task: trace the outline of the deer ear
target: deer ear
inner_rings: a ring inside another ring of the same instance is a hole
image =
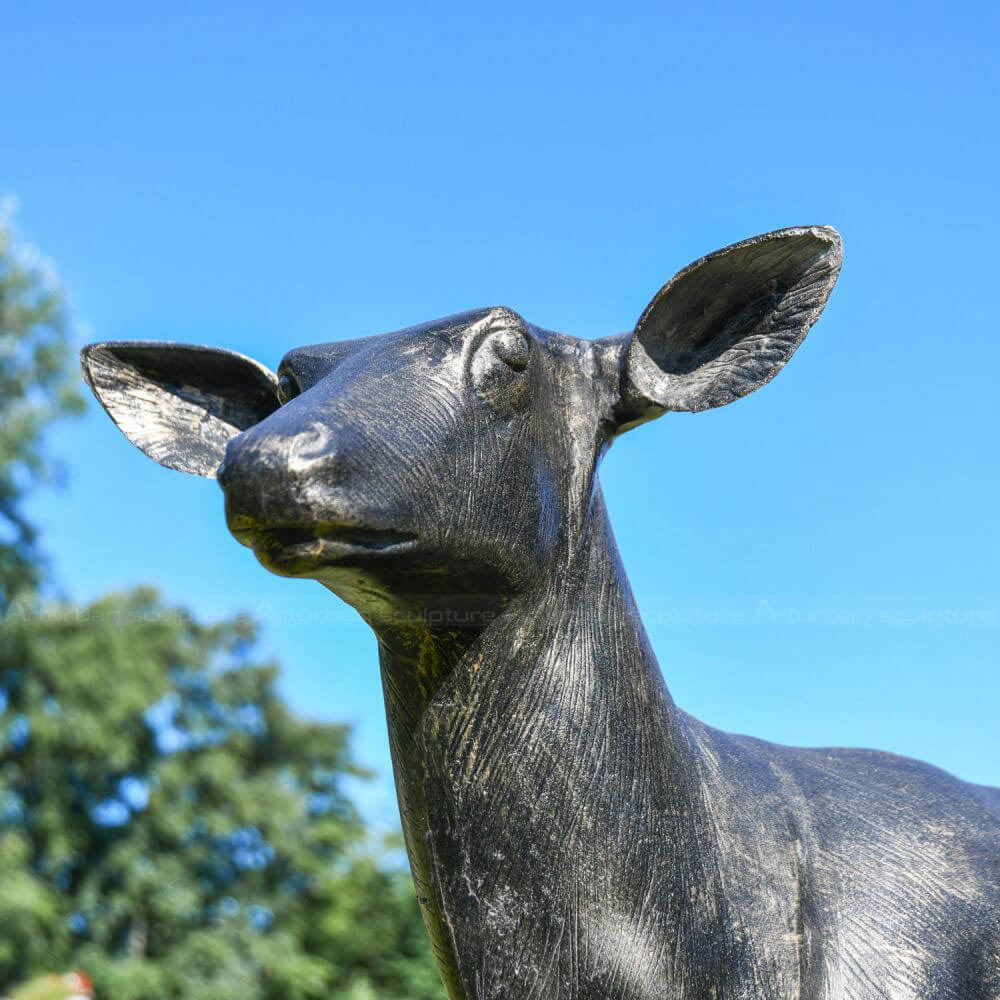
[[[89,345],[81,353],[82,374],[96,397],[128,440],[161,466],[214,479],[230,439],[267,417],[279,407],[276,376],[259,363],[235,352],[189,345],[149,342],[111,342]]]
[[[694,412],[727,404],[750,393],[772,379],[788,361],[822,310],[839,273],[842,257],[840,236],[830,227],[801,227],[781,230],[748,239],[708,255],[686,267],[657,293],[624,345],[621,356],[621,390],[616,415],[618,433],[669,410]]]

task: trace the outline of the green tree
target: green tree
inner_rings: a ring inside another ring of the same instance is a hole
[[[346,726],[303,721],[291,714],[275,690],[276,667],[252,660],[254,628],[245,618],[205,627],[178,609],[165,607],[151,590],[138,590],[85,607],[55,606],[38,615],[8,614],[0,630],[0,990],[45,970],[79,968],[93,976],[98,996],[119,1000],[348,997],[419,998],[442,997],[407,873],[386,866],[370,851],[365,829],[343,789],[344,776],[362,774],[350,758]]]
[[[11,221],[12,207],[10,201],[0,202],[0,614],[12,599],[37,585],[42,572],[34,528],[24,515],[21,500],[35,483],[52,475],[53,465],[42,448],[42,432],[55,417],[83,408],[75,376],[69,364],[69,329],[64,293],[50,264],[34,249],[16,238]]]

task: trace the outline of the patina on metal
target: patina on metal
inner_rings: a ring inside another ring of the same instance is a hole
[[[86,381],[127,438],[162,465],[220,480],[230,531],[275,574],[316,579],[357,609],[377,634],[390,740],[402,820],[419,900],[449,995],[456,1000],[608,1000],[818,998],[1000,999],[1000,790],[967,784],[920,762],[868,750],[794,749],[713,730],[676,708],[665,687],[618,556],[595,470],[615,436],[668,411],[698,411],[732,402],[765,384],[786,364],[823,308],[840,270],[841,240],[830,227],[799,227],[755,237],[698,260],[660,289],[631,333],[591,342],[540,329],[507,308],[481,309],[390,334],[296,348],[287,354],[276,373],[229,351],[159,343],[103,343],[83,350]]]

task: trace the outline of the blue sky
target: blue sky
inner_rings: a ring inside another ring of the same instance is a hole
[[[18,196],[20,229],[58,263],[86,339],[157,338],[230,346],[273,366],[291,345],[394,329],[467,308],[504,302],[541,325],[592,337],[629,329],[658,287],[691,258],[755,233],[798,223],[832,223],[845,237],[845,267],[826,313],[784,373],[763,391],[717,412],[669,416],[623,438],[601,472],[621,550],[675,700],[713,725],[788,743],[876,746],[927,759],[970,779],[1000,785],[1000,612],[996,382],[1000,351],[995,315],[998,211],[997,14],[995,5],[742,4],[283,5],[12,4],[4,13],[0,190]],[[70,472],[67,489],[39,496],[32,506],[64,590],[81,599],[146,580],[207,617],[247,608],[264,621],[264,647],[284,663],[284,691],[301,712],[357,722],[356,753],[383,773],[364,798],[370,813],[391,824],[394,810],[373,638],[355,614],[314,584],[271,578],[225,532],[218,486],[161,469],[130,447],[93,405],[87,417],[51,435]]]

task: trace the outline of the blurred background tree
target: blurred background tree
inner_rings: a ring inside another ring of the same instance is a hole
[[[74,365],[69,364],[70,346],[65,297],[51,264],[31,246],[17,239],[12,224],[14,204],[9,197],[0,202],[0,613],[15,596],[36,586],[42,573],[35,532],[22,510],[23,497],[39,480],[51,477],[57,466],[42,449],[42,432],[58,416],[83,410]]]
[[[42,445],[47,422],[80,408],[69,347],[64,297],[51,269],[15,241],[5,218],[0,231],[0,508],[6,530],[0,541],[0,824],[0,994],[41,975],[80,969],[93,979],[96,996],[108,1000],[269,1000],[307,998],[443,998],[407,871],[389,859],[399,856],[399,842],[376,844],[344,791],[344,778],[364,775],[350,757],[348,726],[300,720],[287,709],[276,688],[277,666],[254,660],[255,625],[243,617],[208,626],[162,601],[152,588],[111,595],[87,607],[44,601],[37,590],[44,575],[37,539],[21,509],[25,493],[54,468]]]

